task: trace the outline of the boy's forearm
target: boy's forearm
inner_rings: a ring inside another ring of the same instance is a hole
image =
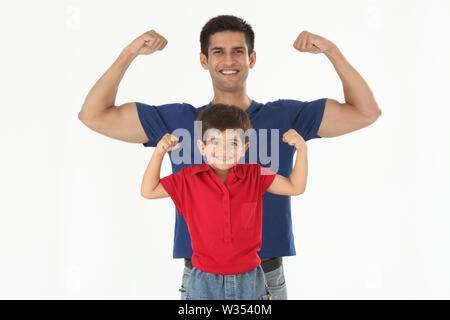
[[[295,162],[294,167],[292,171],[289,179],[294,187],[295,191],[300,194],[304,192],[306,188],[307,176],[308,169],[307,156],[307,150],[306,146],[301,149],[297,149],[296,161]]]
[[[160,182],[160,174],[162,162],[163,162],[164,154],[162,154],[155,149],[155,150],[147,167],[143,179],[141,189],[141,195],[147,195],[151,194],[156,187],[157,187]]]

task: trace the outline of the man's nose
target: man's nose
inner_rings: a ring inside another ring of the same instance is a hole
[[[225,53],[224,55],[223,62],[226,68],[227,67],[232,67],[234,60],[234,59],[231,53]]]

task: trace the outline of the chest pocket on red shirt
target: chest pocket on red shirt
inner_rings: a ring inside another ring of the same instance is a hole
[[[248,229],[254,227],[255,222],[256,210],[257,203],[255,202],[248,202],[241,204],[239,207],[240,214],[242,227],[245,229]]]

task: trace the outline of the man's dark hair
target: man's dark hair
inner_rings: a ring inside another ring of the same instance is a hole
[[[242,129],[244,134],[248,129],[252,128],[250,120],[246,112],[240,108],[236,106],[232,105],[220,104],[212,104],[212,105],[201,111],[196,120],[202,122],[202,134],[204,135],[208,129],[216,129],[222,132],[228,129]],[[244,144],[249,141],[248,135],[245,135],[245,143],[243,139]],[[205,138],[198,133],[203,142],[205,143],[207,142],[202,139]]]
[[[245,34],[246,42],[248,49],[248,53],[249,55],[253,52],[254,48],[254,44],[255,36],[252,27],[246,21],[241,18],[235,16],[229,15],[220,15],[209,20],[204,26],[200,34],[201,51],[208,59],[208,51],[210,36],[218,32],[225,31],[240,31]]]

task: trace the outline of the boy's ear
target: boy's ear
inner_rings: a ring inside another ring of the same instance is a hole
[[[245,154],[248,149],[250,145],[250,142],[247,142],[244,146],[243,150],[242,151],[241,157],[245,156]]]
[[[200,139],[197,140],[197,145],[199,150],[201,154],[201,155],[205,155],[205,146],[202,140]]]

